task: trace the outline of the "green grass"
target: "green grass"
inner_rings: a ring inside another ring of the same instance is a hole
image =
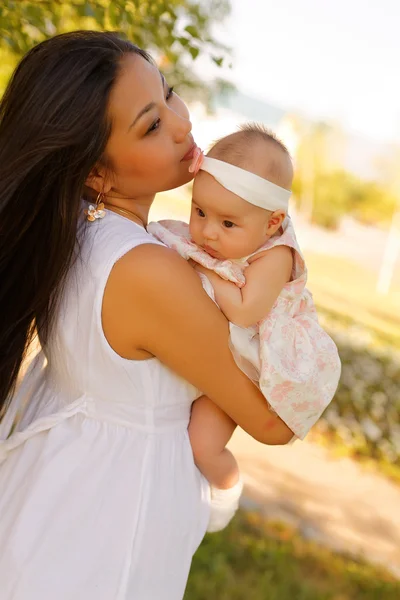
[[[349,325],[358,325],[362,328],[371,332],[378,342],[396,346],[400,345],[400,318],[399,314],[400,298],[400,269],[396,269],[389,294],[383,295],[379,294],[376,289],[377,274],[370,270],[364,268],[360,265],[344,258],[306,252],[306,259],[309,272],[309,288],[313,293],[315,301],[319,309],[328,313],[337,320],[347,321]]]
[[[366,444],[361,448],[355,448],[347,443],[345,443],[335,431],[326,431],[322,426],[321,428],[317,425],[310,433],[307,439],[326,448],[331,458],[335,460],[346,458],[351,458],[361,465],[365,471],[385,477],[400,486],[400,466],[382,458],[372,457],[370,449]]]
[[[294,529],[282,524],[266,522],[259,514],[240,511],[230,526],[223,532],[207,536],[195,556],[184,600],[398,600],[400,596],[400,582],[384,570],[347,556],[336,554],[312,542],[303,540]]]

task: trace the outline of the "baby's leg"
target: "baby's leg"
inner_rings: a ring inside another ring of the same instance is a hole
[[[239,471],[237,463],[231,452],[225,448],[235,429],[236,425],[229,416],[225,413],[206,396],[202,396],[193,403],[191,418],[188,430],[194,457],[197,466],[212,486],[221,490],[231,488],[239,481]]]

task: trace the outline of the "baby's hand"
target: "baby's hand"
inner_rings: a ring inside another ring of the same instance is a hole
[[[232,287],[238,289],[236,285],[232,282],[227,281],[223,279],[216,273],[213,270],[209,269],[193,260],[194,259],[188,259],[188,263],[198,272],[201,273],[207,277],[215,290],[216,288],[219,289],[222,287],[226,290],[226,286]]]
[[[191,259],[190,259],[192,264],[191,266],[197,271],[202,273],[208,276],[212,271],[203,266],[196,262]]]
[[[188,264],[193,268],[198,271],[203,273],[206,274],[210,272],[210,270],[204,267],[197,262],[190,258],[188,260]]]
[[[195,268],[195,266],[199,263],[195,263],[197,262],[192,259],[190,257],[187,261],[190,266],[194,268]]]
[[[194,268],[197,272],[201,273],[207,277],[214,289],[215,292],[219,287],[221,284],[223,285],[227,283],[229,284],[229,282],[224,281],[219,275],[212,270],[209,269],[197,263],[196,263],[194,267]],[[235,287],[234,284],[230,284]]]
[[[188,260],[188,264],[197,271],[199,271],[203,273],[210,272],[210,271],[192,259],[190,257]]]
[[[210,269],[209,269],[198,263],[192,259],[188,259],[188,263],[193,267],[196,271],[201,273],[208,277],[208,278],[211,282],[216,281],[221,279],[220,276]]]

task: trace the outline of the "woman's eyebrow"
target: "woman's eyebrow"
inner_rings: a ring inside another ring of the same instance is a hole
[[[144,108],[140,110],[136,117],[129,127],[128,131],[132,128],[143,115],[147,113],[151,110],[156,106],[156,102],[152,102],[148,104],[144,107]],[[159,72],[163,86],[165,86],[166,81],[165,78],[161,72]]]

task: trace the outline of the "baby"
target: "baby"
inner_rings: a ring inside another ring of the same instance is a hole
[[[237,364],[259,387],[271,407],[293,432],[294,436],[303,439],[331,400],[336,390],[340,374],[340,362],[335,344],[319,325],[311,294],[306,290],[307,271],[287,210],[293,176],[292,161],[286,148],[274,135],[259,125],[247,125],[239,131],[219,140],[205,157],[198,151],[191,168],[197,173],[194,181],[190,224],[167,220],[150,226],[151,233],[188,259],[201,276],[204,288],[230,321],[230,346]],[[193,405],[189,433],[196,464],[211,484],[213,495],[234,494],[241,486],[237,463],[226,447],[236,425],[208,398],[202,396]]]

